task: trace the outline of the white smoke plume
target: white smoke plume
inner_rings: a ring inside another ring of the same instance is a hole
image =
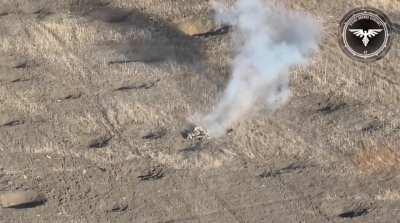
[[[284,103],[290,95],[289,82],[289,71],[293,66],[306,64],[312,52],[317,49],[319,40],[319,24],[310,16],[305,14],[271,6],[260,0],[238,0],[233,7],[227,9],[222,3],[213,1],[212,5],[217,13],[216,18],[219,22],[233,27],[233,37],[236,48],[236,54],[233,61],[231,78],[221,100],[213,112],[201,118],[200,125],[207,129],[209,134],[215,137],[223,135],[225,131],[249,112],[256,102],[261,100],[270,109],[275,109]]]

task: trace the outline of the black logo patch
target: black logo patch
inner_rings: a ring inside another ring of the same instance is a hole
[[[364,62],[370,62],[378,60],[384,57],[391,47],[392,37],[391,23],[387,16],[382,12],[373,8],[357,8],[347,13],[340,23],[339,30],[339,43],[345,54],[356,60]]]

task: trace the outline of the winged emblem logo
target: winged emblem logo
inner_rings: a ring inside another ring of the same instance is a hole
[[[366,31],[365,31],[362,29],[349,29],[349,31],[353,33],[355,36],[363,38],[362,39],[362,41],[365,47],[367,46],[370,41],[371,40],[369,39],[374,37],[382,31],[384,29],[369,29]]]

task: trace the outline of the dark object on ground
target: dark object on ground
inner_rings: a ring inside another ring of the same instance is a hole
[[[339,217],[346,218],[353,218],[361,216],[368,214],[368,209],[364,208],[360,209],[352,210],[351,211],[345,212],[339,215]]]
[[[160,83],[160,79],[158,79],[156,80],[151,82],[139,84],[140,85],[135,85],[123,86],[116,89],[113,91],[118,91],[131,90],[148,89],[152,88],[156,86],[159,81]]]
[[[90,142],[89,144],[89,148],[102,148],[108,145],[110,141],[113,138],[109,136],[106,137],[102,136],[104,137],[97,138]]]
[[[146,174],[138,176],[139,179],[143,181],[153,180],[157,180],[163,178],[165,176],[163,167],[158,166],[150,169]]]
[[[212,36],[223,35],[228,33],[231,29],[231,27],[229,26],[226,26],[219,28],[215,30],[204,33],[196,34],[192,36],[199,37],[207,37],[205,38]]]
[[[276,170],[266,171],[259,175],[261,177],[266,178],[271,177],[275,177],[284,174],[290,173],[295,171],[300,172],[306,168],[307,168],[307,166],[303,164],[299,164],[293,163],[281,169]]]
[[[125,211],[128,207],[128,204],[125,202],[118,202],[114,204],[111,210],[111,212],[121,212]]]
[[[13,192],[8,192],[1,195],[0,196],[0,202],[2,207],[9,208],[24,208],[33,207],[44,203],[46,200],[43,195],[40,194],[34,191],[17,191]]]
[[[208,131],[205,129],[199,126],[192,126],[191,128],[187,129],[186,129],[182,132],[182,136],[186,139],[191,140],[200,140],[209,139]]]
[[[14,120],[10,121],[6,123],[5,123],[1,126],[8,127],[15,126],[24,124],[25,122],[22,120]]]
[[[327,105],[319,109],[318,108],[318,112],[320,112],[324,114],[329,114],[339,110],[347,106],[347,104],[345,103],[340,103],[336,104],[329,102]]]
[[[147,134],[142,137],[144,139],[150,140],[154,140],[159,139],[166,135],[167,132],[166,129],[162,129],[160,130],[155,132],[151,132]]]

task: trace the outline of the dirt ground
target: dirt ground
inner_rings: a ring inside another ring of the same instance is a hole
[[[208,15],[209,7],[206,0],[67,0],[63,1],[43,0],[2,0],[0,4],[0,193],[18,190],[34,190],[46,195],[46,202],[27,208],[0,208],[0,223],[31,222],[255,222],[400,222],[400,42],[397,34],[391,50],[385,58],[375,63],[365,64],[352,61],[342,53],[337,43],[337,26],[343,14],[354,7],[365,5],[374,6],[386,12],[393,22],[400,23],[400,2],[396,0],[335,1],[325,0],[278,1],[289,8],[306,11],[316,16],[322,22],[324,33],[319,52],[308,67],[293,70],[291,74],[292,97],[288,103],[273,113],[261,110],[241,121],[224,137],[199,142],[184,138],[184,132],[191,126],[187,118],[198,112],[210,111],[229,80],[229,65],[232,55],[231,34],[190,37],[178,31],[176,24],[196,16]]]

